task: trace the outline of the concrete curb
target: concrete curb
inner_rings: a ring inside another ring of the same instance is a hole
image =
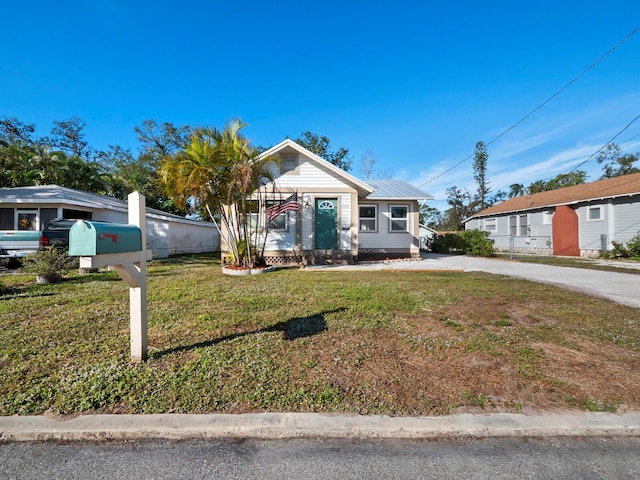
[[[519,414],[498,413],[481,415],[461,414],[439,417],[401,417],[303,413],[229,414],[198,415],[184,414],[130,415],[87,415],[65,419],[57,419],[40,416],[22,416],[0,417],[0,442],[43,441],[85,441],[167,439],[173,440],[243,438],[266,439],[314,438],[401,439],[474,438],[503,437],[616,436],[640,436],[640,413],[620,414],[597,413]]]

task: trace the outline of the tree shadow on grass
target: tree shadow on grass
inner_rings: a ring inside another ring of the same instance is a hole
[[[185,351],[189,351],[212,346],[241,337],[261,333],[282,331],[285,339],[291,341],[300,338],[313,336],[328,329],[326,324],[325,315],[343,311],[347,309],[342,307],[340,308],[304,317],[295,317],[285,321],[279,322],[272,326],[247,332],[241,332],[229,335],[220,338],[204,341],[189,345],[181,346],[150,353],[150,358],[154,359],[158,359],[165,356]]]

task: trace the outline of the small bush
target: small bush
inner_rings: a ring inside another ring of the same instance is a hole
[[[627,248],[632,256],[635,257],[640,257],[640,233],[637,233],[627,244]]]
[[[608,258],[617,258],[640,257],[640,233],[633,237],[627,242],[626,246],[620,242],[612,241],[612,248],[605,256]]]
[[[612,241],[612,249],[603,255],[606,258],[625,258],[630,256],[630,253],[624,245],[620,242]]]
[[[438,235],[435,239],[432,246],[432,251],[438,253],[462,253],[474,256],[494,256],[493,240],[488,238],[490,233],[477,230],[466,230],[452,234]]]
[[[465,253],[474,256],[482,256],[486,257],[493,256],[495,252],[493,247],[494,241],[488,238],[490,234],[489,232],[477,230],[467,230],[457,233],[463,240],[465,244]]]
[[[73,258],[68,256],[67,251],[51,246],[42,249],[35,253],[29,255],[24,258],[23,264],[25,272],[33,273],[51,283],[59,282],[63,277],[63,272],[71,268],[73,263]]]
[[[449,233],[442,235],[437,235],[434,239],[431,248],[432,251],[436,253],[464,253],[465,247],[464,240],[456,234]]]

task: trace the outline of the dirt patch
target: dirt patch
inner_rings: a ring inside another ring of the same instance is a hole
[[[339,337],[334,334],[321,343],[316,343],[311,354],[318,362],[312,372],[297,372],[302,377],[310,375],[333,386],[352,400],[353,410],[372,414],[371,409],[394,414],[443,414],[455,412],[514,412],[526,410],[563,410],[569,408],[592,410],[619,411],[640,408],[640,356],[635,348],[623,348],[610,341],[590,338],[584,324],[573,320],[565,324],[546,311],[541,301],[516,306],[506,298],[466,298],[454,305],[436,308],[427,313],[396,317],[390,326],[369,331],[343,331]]]

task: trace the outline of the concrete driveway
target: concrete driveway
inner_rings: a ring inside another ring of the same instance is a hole
[[[631,273],[620,273],[578,268],[543,265],[500,259],[482,258],[458,255],[424,254],[421,260],[362,263],[356,265],[312,266],[305,268],[312,271],[361,270],[395,270],[418,271],[460,271],[469,272],[476,271],[508,276],[554,285],[563,288],[609,299],[615,302],[633,307],[640,308],[640,275]],[[629,268],[640,268],[640,264],[627,264]]]

